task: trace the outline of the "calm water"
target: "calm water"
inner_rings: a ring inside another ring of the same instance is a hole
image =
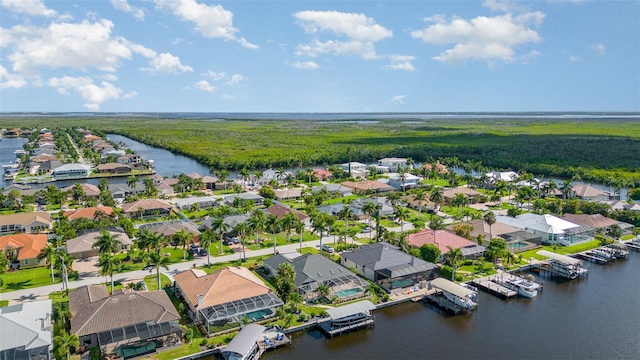
[[[267,353],[264,359],[511,359],[640,359],[640,253],[631,253],[629,259],[606,265],[591,265],[589,278],[561,283],[544,278],[544,289],[535,299],[514,299],[506,301],[485,293],[480,292],[477,311],[469,315],[447,316],[422,303],[410,303],[391,307],[375,312],[376,327],[329,339],[315,330],[293,334],[292,346]]]
[[[23,145],[29,140],[26,138],[3,138],[0,142],[0,165],[8,164],[14,161],[16,158],[14,151],[23,148]],[[0,188],[4,188],[12,183],[11,181],[7,182],[6,183],[0,175]]]

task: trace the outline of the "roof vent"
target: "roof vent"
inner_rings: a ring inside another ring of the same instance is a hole
[[[204,295],[202,294],[198,294],[197,297],[197,306],[200,307],[203,305],[204,299]]]

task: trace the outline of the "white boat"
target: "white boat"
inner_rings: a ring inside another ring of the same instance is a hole
[[[539,289],[539,284],[520,278],[505,278],[499,277],[494,279],[494,283],[495,282],[516,292],[520,295],[528,298],[532,298],[537,296],[537,289]]]
[[[468,310],[472,310],[476,308],[477,304],[472,300],[468,297],[461,297],[443,290],[443,292],[444,296],[449,300],[455,304],[459,306]]]
[[[349,316],[338,319],[332,321],[332,326],[336,327],[340,327],[350,325],[356,323],[358,323],[367,319],[371,318],[371,315],[370,311],[363,311]]]

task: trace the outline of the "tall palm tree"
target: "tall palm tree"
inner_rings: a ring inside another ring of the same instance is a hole
[[[54,323],[59,324],[61,329],[66,328],[67,321],[71,318],[72,315],[70,310],[69,303],[65,301],[66,302],[54,302],[52,305],[52,319]]]
[[[409,242],[408,244],[407,234],[402,232],[397,234],[396,233],[395,244],[401,251],[402,251],[406,253],[409,251],[410,247]]]
[[[409,219],[409,212],[406,208],[398,206],[396,206],[394,210],[394,215],[396,219],[400,222],[401,228],[401,232],[403,232],[403,226],[405,221]]]
[[[122,243],[119,239],[119,234],[112,235],[104,229],[100,231],[100,235],[97,239],[93,246],[94,248],[98,248],[100,253],[107,253],[112,255],[116,253],[120,250]]]
[[[67,252],[65,248],[61,247],[57,247],[55,250],[55,257],[54,264],[56,268],[60,273],[63,283],[63,290],[68,289],[68,276],[72,269],[73,259]]]
[[[159,251],[156,252],[151,252],[148,256],[146,262],[146,266],[154,266],[156,269],[157,282],[159,291],[161,288],[162,290],[161,283],[160,268],[163,268],[168,271],[169,270],[168,266],[170,262],[170,257],[162,256]]]
[[[41,259],[46,259],[51,271],[51,281],[53,282],[55,281],[54,276],[54,270],[55,252],[56,248],[55,244],[49,243],[41,250],[41,251],[38,257],[38,259],[43,260]]]
[[[282,219],[281,220],[281,228],[285,230],[286,230],[287,236],[287,243],[289,243],[290,242],[291,232],[294,227],[296,222],[298,221],[298,217],[296,215],[293,211],[286,213]]]
[[[423,205],[424,202],[427,198],[425,191],[422,189],[418,189],[414,195],[414,201],[418,202],[419,217],[421,216],[421,212]]]
[[[227,189],[227,181],[229,178],[229,171],[225,169],[222,169],[216,172],[216,174],[220,182],[223,183],[225,192]]]
[[[432,190],[431,189],[430,199],[436,206],[436,210],[440,210],[440,204],[444,203],[444,198],[442,190],[442,188],[434,186]]]
[[[183,260],[186,260],[186,247],[193,243],[193,234],[189,232],[188,232],[183,228],[177,232],[173,235],[173,239],[176,245],[177,246],[181,246],[183,249]]]
[[[343,207],[343,209],[339,211],[337,215],[341,219],[345,220],[345,227],[348,232],[349,224],[349,219],[354,216],[354,213],[350,206],[349,207],[348,205]]]
[[[79,339],[78,335],[74,334],[69,334],[63,328],[58,335],[54,337],[54,350],[57,359],[63,358],[70,359],[71,350],[79,348]]]
[[[208,229],[204,231],[203,231],[199,238],[199,242],[201,247],[205,249],[207,253],[208,267],[210,267],[210,249],[211,245],[215,239],[215,234],[213,230],[209,229]]]
[[[251,230],[255,232],[256,240],[256,245],[259,244],[259,234],[263,231],[265,222],[266,220],[266,216],[264,212],[259,209],[255,209],[252,213],[249,219],[247,220]]]
[[[322,249],[322,239],[327,226],[326,218],[323,213],[317,213],[316,215],[312,217],[312,224],[311,226],[313,227],[314,231],[318,232],[319,236],[320,236],[320,249]]]
[[[111,295],[114,291],[114,283],[113,276],[114,272],[120,271],[122,267],[122,261],[111,253],[100,253],[98,264],[100,268],[100,274],[106,276],[110,276],[111,282]]]
[[[277,252],[277,244],[276,237],[277,233],[281,231],[281,221],[276,215],[270,214],[266,217],[265,223],[265,227],[267,231],[273,234],[274,248],[274,256]]]
[[[299,234],[299,238],[300,250],[302,249],[303,237],[305,226],[304,222],[303,222],[300,220],[298,218],[294,225],[295,232]]]
[[[461,248],[452,249],[451,247],[448,247],[449,251],[445,256],[448,259],[452,266],[452,276],[451,281],[455,281],[455,276],[457,268],[458,263],[465,258],[462,252]]]
[[[242,245],[242,257],[243,261],[246,260],[245,244],[245,240],[246,236],[250,233],[250,227],[248,223],[246,222],[239,222],[233,229],[236,234],[238,234],[238,236]]]
[[[490,241],[493,237],[492,236],[492,225],[496,223],[496,218],[495,214],[491,211],[486,212],[483,217],[484,222],[488,224],[490,227]]]
[[[133,193],[135,193],[135,189],[138,182],[138,178],[136,176],[132,175],[130,175],[127,179],[126,183],[128,187],[132,189],[133,191]]]
[[[224,217],[220,216],[219,216],[215,218],[214,219],[212,223],[212,229],[219,235],[220,245],[220,252],[221,256],[224,253],[223,248],[223,236],[230,231],[230,225],[229,225],[224,221]]]
[[[376,213],[377,209],[376,210],[376,205],[374,202],[368,201],[367,203],[366,201],[362,208],[363,213],[367,216],[368,224],[369,229],[370,229],[369,233],[370,237],[370,243],[372,240],[372,233],[373,233],[371,225],[371,220],[372,216]]]

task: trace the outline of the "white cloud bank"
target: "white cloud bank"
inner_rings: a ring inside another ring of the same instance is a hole
[[[201,80],[195,84],[196,88],[202,91],[209,92],[213,93],[216,92],[216,88],[210,84],[207,80]]]
[[[90,110],[98,110],[100,105],[108,100],[117,99],[126,99],[131,98],[137,95],[136,91],[126,93],[121,89],[106,81],[102,81],[100,85],[95,85],[90,77],[75,77],[65,76],[60,78],[54,77],[49,80],[47,85],[57,89],[58,93],[65,95],[69,94],[69,90],[73,90],[78,93],[87,102],[83,105]]]
[[[33,16],[54,17],[58,15],[56,11],[47,8],[42,0],[0,0],[0,6],[10,11],[17,13]]]
[[[132,6],[125,0],[111,0],[112,6],[117,10],[130,14],[135,18],[139,20],[143,21],[145,17],[145,11],[140,8]]]

